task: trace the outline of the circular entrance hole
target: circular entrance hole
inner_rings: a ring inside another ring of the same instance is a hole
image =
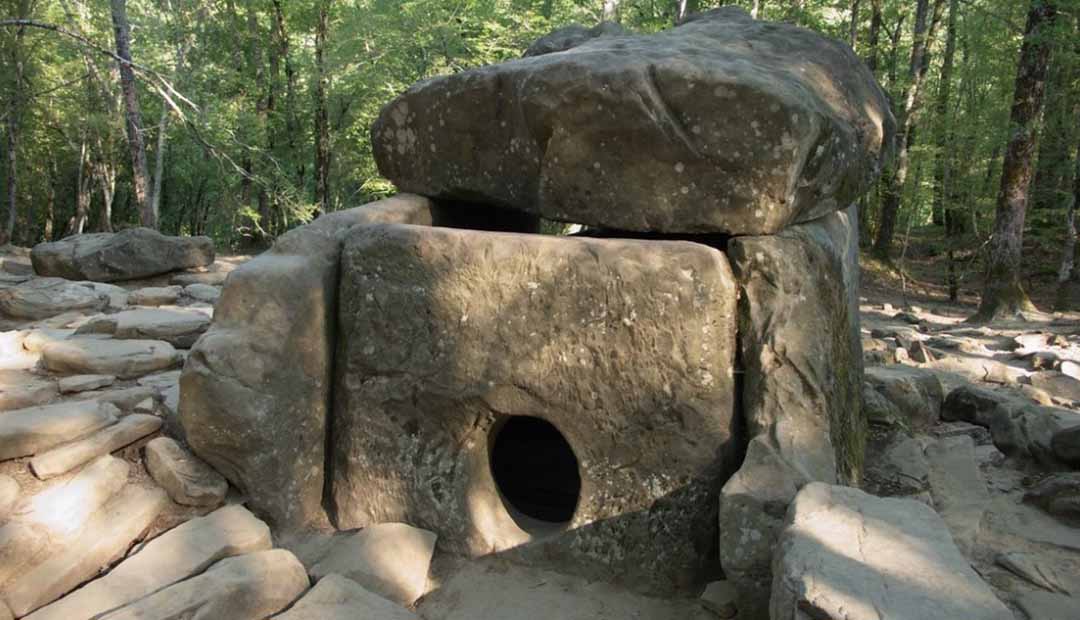
[[[575,513],[581,489],[581,483],[577,459],[569,444],[555,426],[540,418],[525,416],[513,416],[496,429],[491,451],[491,468],[495,482],[511,514],[522,529],[531,532],[548,527],[568,523]]]

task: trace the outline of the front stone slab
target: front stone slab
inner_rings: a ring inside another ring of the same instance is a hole
[[[649,591],[675,591],[699,582],[715,553],[718,493],[737,457],[734,375],[736,288],[726,257],[720,251],[694,243],[565,238],[392,225],[351,230],[342,253],[335,414],[332,431],[333,497],[337,526],[344,529],[398,520],[436,532],[442,548],[475,556],[504,552]]]

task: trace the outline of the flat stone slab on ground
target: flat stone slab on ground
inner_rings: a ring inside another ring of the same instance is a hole
[[[102,616],[98,620],[187,620],[193,618],[240,620],[262,620],[280,611],[297,599],[310,585],[304,568],[293,554],[280,548],[223,559],[201,574],[158,591],[127,606]]]
[[[44,404],[58,396],[57,381],[49,377],[44,377],[25,370],[0,370],[0,411],[25,408]]]
[[[123,379],[135,378],[152,372],[172,368],[178,365],[181,359],[173,346],[166,342],[155,340],[118,340],[78,337],[45,345],[42,350],[42,359],[45,367],[51,371],[64,374],[111,374]]]
[[[179,525],[149,542],[102,577],[28,616],[26,620],[70,620],[77,617],[92,617],[118,608],[199,573],[223,558],[271,549],[270,529],[241,505],[232,505]]]
[[[856,489],[811,482],[800,491],[788,512],[786,524],[774,556],[774,577],[770,607],[770,620],[799,620],[807,618],[843,618],[847,620],[957,620],[1013,620],[1012,612],[1000,601],[959,552],[940,517],[930,507],[913,500],[874,497]]]
[[[78,375],[59,378],[58,384],[60,392],[66,394],[75,393],[94,390],[112,385],[116,380],[116,376],[110,375],[89,374],[91,375]]]
[[[199,273],[183,273],[174,275],[170,280],[173,285],[186,286],[192,284],[203,284],[217,286],[222,286],[230,273],[226,271],[210,271]]]
[[[224,477],[203,461],[182,447],[173,439],[166,437],[159,437],[149,442],[145,448],[145,459],[147,469],[156,482],[164,488],[175,502],[185,505],[202,506],[213,506],[221,503],[228,489],[228,484]]]
[[[117,423],[102,429],[82,439],[56,447],[46,452],[38,454],[31,459],[30,468],[39,479],[45,479],[68,472],[99,456],[113,452],[155,432],[162,427],[162,419],[152,415],[133,414],[121,418]]]
[[[379,595],[404,606],[411,606],[426,590],[429,567],[437,538],[433,533],[401,523],[384,523],[368,527],[335,544],[330,553],[311,569],[311,575],[317,579],[336,573],[344,576]]]
[[[0,414],[0,461],[15,458],[32,455],[48,450],[60,444],[78,439],[116,421],[117,411],[115,407],[92,401],[59,403],[10,411]]]
[[[196,301],[212,304],[216,303],[221,294],[221,287],[199,283],[193,283],[184,287],[184,295]]]
[[[108,333],[114,338],[126,340],[161,340],[179,348],[189,348],[210,325],[211,317],[209,313],[196,309],[174,308],[137,308],[105,316],[76,330],[76,335],[91,333]]]
[[[278,620],[419,620],[419,616],[402,607],[367,590],[356,582],[336,574],[331,574],[324,577],[287,612],[274,618]]]
[[[976,461],[974,444],[970,436],[963,435],[940,439],[927,447],[926,454],[929,470],[930,487],[936,509],[948,526],[955,542],[965,552],[972,552],[979,532],[983,516],[990,499],[985,480]]]
[[[5,586],[5,599],[15,615],[21,617],[59,598],[96,574],[124,554],[133,542],[143,535],[160,512],[167,506],[168,498],[161,489],[130,485],[114,497],[87,525],[78,539]]]
[[[45,276],[57,276],[73,280],[89,280],[103,282],[137,279],[178,270],[209,265],[214,261],[213,241],[208,237],[183,237],[167,236],[148,228],[133,228],[114,233],[95,233],[75,235],[57,241],[38,244],[30,251],[35,273]]]
[[[175,304],[179,298],[182,292],[182,286],[170,286],[166,287],[148,287],[137,289],[131,292],[128,297],[128,303],[133,306],[161,306]]]
[[[1080,599],[1058,593],[1036,592],[1025,592],[1016,599],[1017,604],[1030,620],[1075,620],[1080,614]]]

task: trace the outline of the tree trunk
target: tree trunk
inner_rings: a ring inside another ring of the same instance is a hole
[[[141,112],[138,101],[134,73],[131,63],[130,31],[126,13],[126,0],[111,0],[111,11],[115,37],[116,53],[123,60],[118,62],[121,86],[125,110],[125,124],[132,164],[133,188],[141,224],[150,228],[157,228],[157,218],[148,200],[149,186],[147,161],[142,130]]]
[[[872,10],[869,34],[869,48],[866,60],[867,65],[872,72],[877,76],[880,36],[883,18],[882,11],[881,0],[871,0],[871,10]]]
[[[700,5],[700,0],[676,0],[676,13],[674,21],[675,25],[679,25],[690,15],[699,11]]]
[[[1068,200],[1065,237],[1063,246],[1062,257],[1057,280],[1058,285],[1056,293],[1055,309],[1059,311],[1069,310],[1075,296],[1075,291],[1077,283],[1075,264],[1076,238],[1075,215],[1076,209],[1080,201],[1080,145],[1078,145],[1076,151],[1074,170],[1072,193]]]
[[[1048,35],[1056,15],[1054,0],[1031,0],[1017,71],[1010,119],[1011,135],[1005,154],[995,216],[994,230],[990,242],[985,284],[980,306],[973,320],[986,321],[1014,315],[1035,309],[1020,282],[1023,233],[1027,196],[1033,173],[1033,157],[1036,145],[1035,125],[1042,110],[1051,45]]]
[[[1076,61],[1070,53],[1078,35],[1070,23],[1064,37],[1066,43],[1054,46],[1053,57],[1049,71],[1042,130],[1040,134],[1035,173],[1030,195],[1032,209],[1057,208],[1070,193],[1069,179],[1072,166],[1071,150],[1076,132],[1075,121],[1080,110],[1080,93],[1073,86],[1077,76]],[[1080,55],[1080,47],[1075,52]]]
[[[52,241],[54,225],[55,213],[56,184],[58,179],[58,173],[55,159],[50,159],[49,168],[49,173],[47,200],[44,225],[42,238],[44,242]]]
[[[320,213],[327,213],[330,209],[330,196],[329,179],[331,155],[327,103],[327,94],[329,79],[325,64],[325,48],[327,39],[330,5],[332,0],[320,0],[315,45],[315,58],[317,73],[315,88],[315,200]]]
[[[763,0],[753,0],[752,7],[750,12],[751,18],[756,19],[763,18],[761,11]]]
[[[946,203],[953,167],[952,150],[955,140],[954,126],[949,112],[950,108],[951,89],[956,45],[956,26],[958,7],[958,0],[949,0],[946,43],[935,107],[937,129],[935,133],[936,143],[932,213],[933,223],[937,225],[945,224],[946,217],[946,208],[953,208],[951,205],[947,207]],[[950,232],[946,230],[947,237]]]
[[[83,234],[88,216],[90,202],[90,178],[86,170],[88,166],[88,151],[85,139],[80,143],[80,155],[76,178],[76,205],[75,212],[68,225],[67,235]]]
[[[603,0],[601,17],[602,21],[610,21],[619,22],[619,11],[621,0]]]
[[[854,51],[855,51],[858,37],[859,21],[859,13],[861,0],[851,0],[849,31],[849,44]]]
[[[902,107],[897,112],[897,137],[898,151],[895,164],[885,178],[880,222],[873,250],[878,259],[888,260],[893,239],[896,220],[909,167],[909,155],[915,124],[916,111],[921,102],[922,91],[929,64],[929,55],[943,10],[945,0],[934,0],[932,8],[929,0],[918,0],[913,35],[913,43],[908,72],[909,79],[901,97]]]
[[[24,60],[22,52],[22,42],[26,27],[20,27],[16,30],[14,43],[11,52],[13,64],[15,68],[9,105],[6,122],[6,160],[7,192],[6,199],[8,211],[0,231],[0,247],[13,242],[14,228],[17,211],[18,185],[18,156],[19,124],[23,101]],[[29,4],[24,1],[19,3],[18,9],[20,17],[29,18]]]

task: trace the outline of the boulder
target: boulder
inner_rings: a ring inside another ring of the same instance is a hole
[[[145,448],[145,458],[147,470],[158,484],[162,486],[176,503],[195,506],[215,506],[223,502],[229,485],[224,478],[204,462],[187,451],[174,440],[166,437],[158,437],[147,444]]]
[[[58,396],[57,383],[54,379],[24,370],[16,369],[14,370],[0,370],[0,411],[24,408],[44,404]]]
[[[46,452],[37,454],[30,462],[30,468],[39,479],[45,479],[66,473],[100,456],[108,454],[137,441],[157,431],[162,425],[161,419],[152,415],[133,414],[120,419],[117,423],[100,430],[82,439],[62,445]]]
[[[229,557],[271,549],[271,535],[268,527],[240,505],[222,508],[206,516],[187,521],[149,542],[102,577],[28,616],[26,620],[69,620],[76,617],[96,617],[200,573],[219,560]]]
[[[102,616],[96,620],[176,620],[199,619],[262,620],[284,609],[300,596],[310,585],[303,567],[294,555],[286,550],[274,549],[223,559],[199,575],[167,587],[117,610]]]
[[[327,409],[331,399],[331,361],[334,351],[334,325],[336,321],[337,269],[341,234],[354,226],[384,221],[432,224],[434,204],[420,196],[402,195],[353,209],[327,214],[280,237],[274,247],[232,272],[217,305],[213,326],[193,347],[181,378],[180,420],[190,448],[250,497],[252,509],[278,526],[329,525],[322,504],[323,497]]]
[[[183,290],[184,295],[195,301],[211,304],[215,304],[221,295],[221,287],[200,283],[194,283],[185,286]]]
[[[60,444],[78,439],[115,422],[118,411],[113,406],[92,401],[62,403],[10,411],[0,414],[0,461],[37,454]]]
[[[1053,397],[1066,401],[1080,401],[1080,381],[1059,371],[1041,371],[1033,373],[1030,377],[1031,385],[1047,392]]]
[[[276,620],[355,620],[359,619],[386,620],[420,620],[417,615],[371,592],[350,579],[334,574],[324,577],[293,606],[285,613],[275,617]]]
[[[208,237],[171,237],[147,228],[133,228],[114,233],[93,233],[70,236],[58,241],[41,243],[32,248],[31,259],[36,273],[43,276],[55,276],[72,280],[86,280],[106,282],[144,278],[177,270],[208,265],[214,261],[213,241]]]
[[[63,374],[110,374],[122,379],[131,379],[153,372],[176,367],[182,360],[171,344],[158,340],[113,340],[82,336],[44,345],[41,352],[43,365],[50,371]]]
[[[1050,514],[1067,519],[1072,519],[1080,522],[1080,471],[1054,474],[1040,481],[1025,493],[1024,501],[1038,506]]]
[[[74,282],[60,278],[34,278],[18,285],[0,288],[0,316],[17,319],[35,320],[44,319],[72,311],[82,311],[93,312],[105,309],[109,304],[108,296],[80,283]]]
[[[1055,456],[1062,461],[1080,469],[1080,424],[1056,431],[1051,438],[1051,447]]]
[[[437,533],[442,548],[474,556],[504,551],[530,562],[554,563],[589,576],[605,576],[636,588],[670,592],[701,581],[709,563],[716,532],[716,492],[730,474],[739,451],[734,411],[735,285],[725,254],[701,244],[496,233],[401,225],[379,225],[352,229],[342,254],[337,341],[332,495],[337,527],[344,529],[391,521],[407,522]]]
[[[884,95],[868,69],[847,45],[795,26],[754,20],[743,10],[726,6],[666,31],[648,35],[594,37],[567,50],[508,61],[419,82],[386,106],[372,128],[371,139],[379,171],[401,190],[446,199],[458,199],[521,210],[555,220],[623,230],[692,233],[770,234],[847,207],[865,191],[881,170],[891,148],[895,123]]]
[[[870,367],[865,370],[865,380],[887,400],[894,404],[912,429],[921,430],[936,424],[941,417],[942,404],[944,400],[944,389],[938,376],[932,371],[900,365]]]
[[[720,557],[726,575],[739,593],[739,612],[750,617],[763,614],[768,602],[771,552],[784,510],[801,486],[810,480],[856,482],[862,474],[867,423],[861,409],[862,361],[857,292],[858,260],[856,211],[852,208],[773,235],[732,239],[728,251],[740,287],[739,320],[743,370],[742,408],[751,442],[742,468],[722,489],[720,504]]]
[[[316,580],[337,573],[379,595],[404,606],[410,606],[426,592],[429,566],[433,555],[437,537],[433,533],[401,523],[384,523],[370,526],[334,545],[330,553],[311,568],[310,573]]]
[[[165,341],[177,348],[189,348],[208,328],[211,322],[211,315],[198,309],[165,308],[142,308],[123,311],[115,314],[107,315],[101,319],[89,322],[76,330],[76,335],[92,333],[106,333],[117,339],[134,340],[144,339]]]
[[[44,561],[6,585],[4,598],[15,616],[21,617],[42,606],[52,602],[94,576],[105,567],[124,555],[134,541],[141,537],[168,503],[167,495],[159,489],[130,485],[114,497],[84,528],[78,540],[64,547]]]
[[[917,620],[1013,620],[1013,614],[995,595],[956,548],[944,523],[931,508],[915,500],[874,497],[856,489],[813,483],[802,489],[789,509],[774,561],[774,575],[769,616],[771,620],[839,619],[852,620],[906,619]]]
[[[591,28],[587,28],[578,24],[572,24],[558,29],[538,39],[529,46],[523,56],[528,57],[537,56],[569,50],[595,38],[603,37],[628,36],[633,34],[616,22],[605,21]]]

